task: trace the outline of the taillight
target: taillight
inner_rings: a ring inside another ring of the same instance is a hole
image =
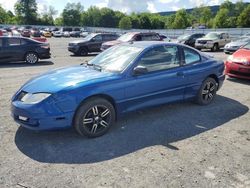
[[[44,45],[42,45],[41,48],[48,49],[50,48],[50,45],[48,44]]]

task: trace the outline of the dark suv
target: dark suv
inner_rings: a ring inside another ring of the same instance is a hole
[[[81,55],[83,56],[88,54],[89,53],[94,52],[98,52],[102,51],[100,49],[103,42],[111,41],[117,39],[119,36],[117,34],[101,33],[93,33],[88,35],[84,38],[84,39],[71,42],[68,45],[68,50],[76,55]]]
[[[180,43],[188,45],[192,47],[195,47],[195,43],[196,39],[201,38],[205,36],[205,34],[201,33],[195,33],[193,34],[188,34],[182,35],[177,38],[177,42]]]
[[[121,36],[116,40],[115,40],[108,42],[103,43],[101,49],[103,51],[115,45],[127,42],[140,41],[161,41],[163,40],[158,33],[152,32],[129,32]]]

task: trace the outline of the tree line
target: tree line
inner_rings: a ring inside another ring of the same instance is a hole
[[[11,24],[34,25],[44,25],[67,26],[113,27],[115,28],[128,29],[134,28],[139,29],[183,29],[192,26],[196,26],[203,25],[209,28],[227,28],[246,27],[250,27],[250,4],[245,3],[241,0],[235,3],[228,0],[224,1],[220,6],[219,11],[214,14],[209,6],[202,6],[194,8],[189,14],[185,9],[180,9],[174,14],[167,16],[163,16],[159,14],[151,13],[137,13],[127,14],[107,8],[100,8],[92,6],[85,11],[82,3],[67,3],[59,17],[54,19],[58,12],[53,6],[46,7],[46,9],[39,15],[36,0],[18,0],[14,6],[14,13],[10,11],[7,11],[0,6],[0,24]]]

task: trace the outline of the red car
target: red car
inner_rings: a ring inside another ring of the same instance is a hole
[[[248,43],[248,44],[242,47],[230,56],[229,57],[225,64],[226,69],[225,70],[225,74],[229,76],[230,77],[240,78],[245,79],[249,79],[250,81],[250,43]]]

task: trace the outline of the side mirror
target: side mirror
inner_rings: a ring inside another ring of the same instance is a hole
[[[148,71],[148,69],[146,67],[142,66],[138,66],[133,69],[133,74],[137,76],[137,75],[141,75],[147,73]]]

